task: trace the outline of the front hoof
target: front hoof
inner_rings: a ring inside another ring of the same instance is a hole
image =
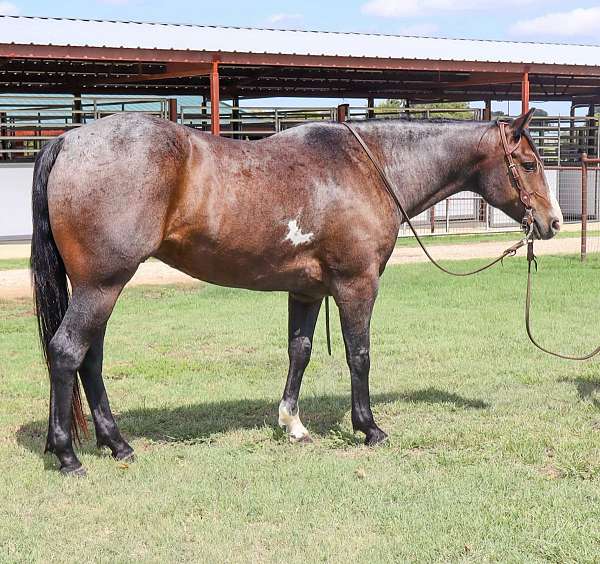
[[[60,468],[60,473],[65,476],[80,477],[86,477],[87,473],[83,466],[79,465],[81,466],[76,467],[64,466]]]
[[[371,430],[366,433],[365,445],[370,446],[374,446],[381,443],[385,442],[388,438],[388,436],[385,432],[378,428],[374,428],[376,429]]]
[[[128,449],[124,449],[113,454],[113,458],[117,461],[124,462],[134,462],[136,458],[133,450],[130,446]]]

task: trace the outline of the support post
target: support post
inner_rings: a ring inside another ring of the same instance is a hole
[[[178,119],[177,104],[177,99],[175,98],[170,98],[168,101],[168,116],[170,121],[176,123],[177,123]]]
[[[220,135],[220,102],[219,81],[218,62],[213,60],[210,77],[210,90],[211,112],[211,133],[214,135]]]
[[[375,109],[374,111],[375,103],[374,98],[375,97],[371,96],[368,98],[367,105],[368,105],[367,116],[368,119],[371,119],[375,117]]]
[[[231,123],[233,134],[233,139],[239,139],[242,137],[237,133],[241,131],[241,124],[239,120],[240,119],[239,102],[239,97],[235,95],[232,99],[232,119]]]
[[[342,122],[346,121],[348,116],[349,104],[339,104],[337,108],[337,120],[338,122]]]
[[[521,91],[521,113],[523,114],[529,111],[530,92],[529,73],[528,71],[525,71],[522,76]]]
[[[83,123],[82,104],[81,93],[74,93],[74,97],[72,109],[72,124],[79,124]]]
[[[484,121],[491,121],[492,117],[492,106],[491,99],[486,99],[485,102],[485,106],[483,116]]]
[[[582,183],[581,196],[582,200],[581,205],[581,261],[586,260],[587,246],[587,240],[588,198],[588,170],[587,153],[582,153],[581,158]]]

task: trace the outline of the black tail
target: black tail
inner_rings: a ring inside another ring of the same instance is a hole
[[[46,363],[49,369],[49,346],[65,315],[69,304],[69,292],[65,267],[53,237],[50,224],[47,191],[48,180],[53,166],[63,144],[63,138],[59,137],[44,146],[37,156],[34,169],[32,192],[33,231],[30,260],[35,309],[37,315],[39,335]],[[73,393],[73,409],[72,430],[76,441],[80,438],[80,429],[87,435],[87,426],[83,411],[79,381],[76,375]]]

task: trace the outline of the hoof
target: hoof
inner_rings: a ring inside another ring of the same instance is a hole
[[[135,455],[134,451],[132,449],[124,451],[115,453],[113,457],[116,461],[129,463],[130,462],[134,462],[136,458]]]
[[[83,466],[77,467],[60,467],[60,473],[66,476],[80,477],[84,477],[87,475],[86,471]]]
[[[384,442],[388,439],[388,435],[385,432],[378,428],[376,428],[366,433],[365,445],[370,446],[374,446],[380,444]]]
[[[306,434],[299,437],[295,437],[291,435],[290,434],[289,439],[291,443],[304,444],[309,444],[314,442],[309,434]]]

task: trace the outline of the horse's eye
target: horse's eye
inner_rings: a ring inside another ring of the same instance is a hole
[[[537,169],[537,162],[533,161],[529,162],[524,162],[522,165],[525,171],[530,172],[535,172]]]

